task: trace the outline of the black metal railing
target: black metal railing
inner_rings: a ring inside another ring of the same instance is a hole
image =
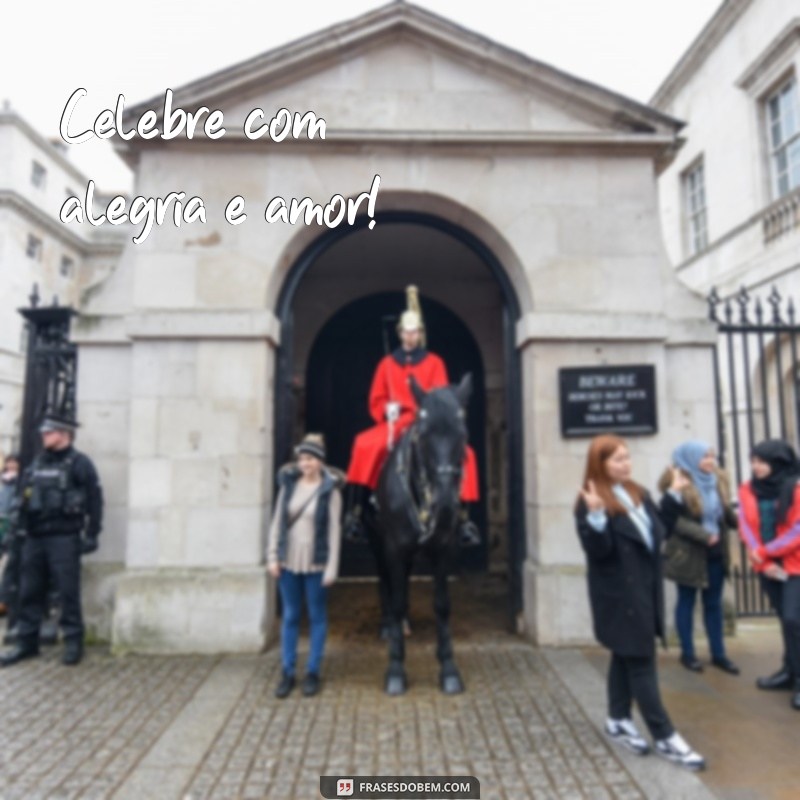
[[[800,429],[800,368],[797,339],[800,327],[795,317],[795,307],[791,298],[786,301],[774,287],[764,303],[743,287],[734,296],[722,299],[714,288],[708,296],[709,318],[717,324],[720,339],[714,354],[715,383],[718,426],[718,451],[721,464],[733,473],[738,487],[749,475],[749,454],[754,444],[765,438],[782,438],[797,448]],[[741,616],[767,615],[772,613],[757,576],[752,570],[744,546],[740,545],[740,563],[732,569],[737,614]]]
[[[58,299],[54,297],[51,306],[39,306],[38,286],[34,285],[30,300],[30,307],[18,310],[26,321],[27,333],[27,345],[20,452],[21,465],[23,469],[29,465],[41,446],[39,427],[46,414],[55,414],[66,419],[76,419],[77,357],[77,346],[69,340],[70,321],[76,313],[72,308],[58,305]]]

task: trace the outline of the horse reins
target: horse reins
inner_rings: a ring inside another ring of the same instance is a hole
[[[420,523],[424,525],[428,522],[432,511],[433,498],[431,488],[431,482],[419,449],[419,430],[415,420],[409,432],[411,455],[409,469],[409,487],[414,489],[410,493],[411,499]],[[436,466],[435,475],[460,475],[463,471],[461,465],[447,464]],[[421,501],[418,505],[414,503],[414,490]],[[417,466],[416,475],[413,466],[415,461]]]

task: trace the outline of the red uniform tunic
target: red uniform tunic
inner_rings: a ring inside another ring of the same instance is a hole
[[[390,427],[385,417],[387,403],[396,402],[400,404],[400,417],[394,424],[394,442],[414,420],[417,406],[409,384],[409,377],[413,374],[422,389],[427,391],[449,385],[446,368],[441,358],[430,352],[424,353],[420,360],[419,352],[409,353],[399,350],[383,358],[376,369],[369,395],[370,414],[376,422],[375,426],[357,435],[354,442],[350,464],[347,475],[348,482],[365,485],[372,489],[376,488],[380,472],[388,454]],[[479,498],[476,457],[471,447],[467,446],[461,489],[461,499],[465,502],[476,502]]]

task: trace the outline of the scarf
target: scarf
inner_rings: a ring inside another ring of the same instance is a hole
[[[712,535],[719,534],[719,523],[724,511],[719,496],[717,476],[715,472],[708,473],[700,469],[700,463],[704,457],[712,448],[709,443],[699,440],[691,440],[680,445],[674,450],[672,458],[675,465],[689,474],[700,495],[702,503],[702,527]]]
[[[800,464],[792,447],[782,440],[773,439],[762,441],[751,450],[751,457],[755,456],[769,464],[771,468],[770,475],[758,480],[753,474],[750,484],[754,494],[760,500],[777,500],[777,524],[783,523],[793,501],[795,485],[800,477]]]
[[[653,523],[643,505],[635,505],[633,499],[622,484],[615,484],[611,489],[625,507],[630,518],[639,531],[642,538],[650,551],[654,550],[653,533]]]

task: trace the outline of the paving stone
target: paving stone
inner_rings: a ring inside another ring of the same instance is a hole
[[[433,622],[412,608],[413,634],[407,643],[408,694],[392,699],[382,691],[387,647],[374,636],[377,619],[365,624],[359,615],[348,633],[328,638],[321,694],[305,699],[298,690],[282,701],[272,695],[281,671],[277,647],[258,657],[113,657],[102,648],[89,648],[85,662],[76,670],[63,670],[54,649],[39,659],[3,672],[0,699],[5,712],[0,730],[0,798],[4,800],[103,799],[121,795],[176,800],[282,800],[318,798],[319,775],[475,775],[481,782],[482,797],[503,800],[585,798],[596,800],[642,800],[644,794],[547,659],[527,643],[503,631],[473,635],[461,627],[455,642],[456,658],[468,690],[450,698],[439,691]],[[219,684],[229,705],[209,723],[205,712]],[[300,664],[307,655],[306,643],[300,647]]]

